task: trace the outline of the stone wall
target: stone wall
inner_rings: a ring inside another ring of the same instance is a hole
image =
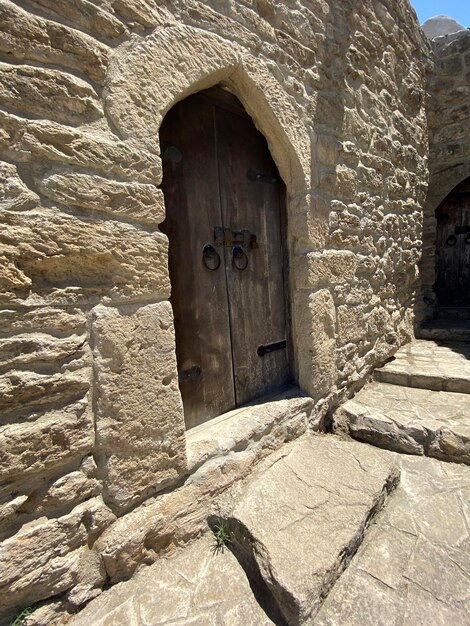
[[[433,55],[433,71],[429,73],[428,90],[428,107],[430,148],[429,163],[430,176],[428,193],[425,205],[423,247],[421,270],[423,298],[417,311],[417,322],[433,316],[436,306],[436,298],[433,288],[436,276],[435,272],[436,226],[435,211],[444,198],[460,183],[470,176],[470,29],[455,34],[437,38],[432,41]]]
[[[209,492],[201,475],[181,497],[170,489],[181,485],[188,473],[182,405],[177,382],[166,238],[157,228],[164,217],[158,135],[161,120],[175,102],[200,89],[222,83],[238,96],[266,139],[287,188],[293,338],[297,381],[314,399],[313,421],[412,336],[414,297],[421,244],[421,210],[427,187],[427,133],[423,99],[428,47],[406,0],[292,0],[276,3],[259,0],[164,1],[142,0],[0,0],[0,210],[3,218],[0,234],[0,331],[2,335],[0,451],[0,614],[9,615],[19,607],[52,597],[76,608],[98,593],[105,581],[129,575],[140,561],[150,561],[177,536],[179,513]],[[128,551],[127,532],[132,546],[132,565],[113,570],[113,550]],[[221,484],[237,471],[222,471]]]

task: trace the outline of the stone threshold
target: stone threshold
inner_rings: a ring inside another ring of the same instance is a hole
[[[186,440],[189,474],[196,472],[203,464],[214,459],[226,456],[233,452],[240,452],[253,449],[258,446],[278,448],[280,435],[287,441],[297,437],[310,426],[314,430],[321,430],[320,419],[313,424],[309,424],[315,401],[298,387],[290,385],[280,390],[263,396],[248,404],[223,414],[187,431]]]

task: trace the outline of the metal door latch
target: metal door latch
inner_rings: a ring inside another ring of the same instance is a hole
[[[217,246],[223,246],[227,247],[238,246],[242,247],[246,251],[249,249],[258,249],[257,236],[246,229],[240,230],[232,230],[228,228],[220,227],[214,227],[214,244]]]
[[[275,342],[268,344],[264,345],[260,345],[257,350],[257,354],[261,357],[272,352],[282,349],[286,348],[286,339],[281,341]]]

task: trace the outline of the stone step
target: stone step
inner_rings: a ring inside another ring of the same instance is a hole
[[[442,307],[437,310],[437,319],[457,319],[470,320],[470,307]]]
[[[333,431],[346,433],[356,439],[395,451],[434,457],[443,460],[470,464],[470,395],[401,386],[375,382],[368,385],[353,398],[341,406],[335,413],[333,420]]]
[[[253,595],[247,577],[230,550],[219,551],[215,550],[213,534],[208,534],[188,547],[178,551],[168,558],[162,558],[153,565],[142,568],[131,580],[116,585],[88,604],[86,608],[69,622],[69,626],[133,626],[173,624],[197,626],[245,626],[252,624],[267,626],[274,623],[263,611]]]
[[[448,319],[437,319],[426,323],[417,331],[420,339],[438,340],[447,342],[452,341],[457,341],[470,342],[470,320]]]
[[[470,534],[468,520],[470,512],[469,488],[470,482],[470,470],[467,466],[443,463],[433,459],[400,455],[401,481],[387,505],[376,519],[352,562],[331,591],[314,621],[315,626],[361,626],[384,625],[419,626],[470,625]]]
[[[446,391],[460,393],[470,393],[470,344],[462,342],[444,342],[421,340],[416,340],[399,349],[392,360],[382,367],[374,370],[374,379],[379,382],[438,391]]]
[[[264,585],[265,593],[279,609],[289,625],[303,624],[314,616],[334,583],[346,567],[362,541],[366,528],[399,480],[396,455],[352,441],[343,441],[332,435],[306,435],[270,457],[242,487],[228,522],[231,529],[235,553],[256,586]]]

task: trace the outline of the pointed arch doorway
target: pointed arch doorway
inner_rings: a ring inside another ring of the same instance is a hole
[[[162,122],[160,136],[163,164],[163,189],[167,216],[160,229],[169,237],[169,267],[172,290],[171,301],[174,311],[179,384],[184,406],[186,427],[191,428],[262,395],[282,387],[290,381],[290,354],[289,309],[287,293],[287,254],[285,238],[285,187],[270,154],[265,138],[257,130],[241,104],[233,95],[217,87],[198,93],[175,105]]]

